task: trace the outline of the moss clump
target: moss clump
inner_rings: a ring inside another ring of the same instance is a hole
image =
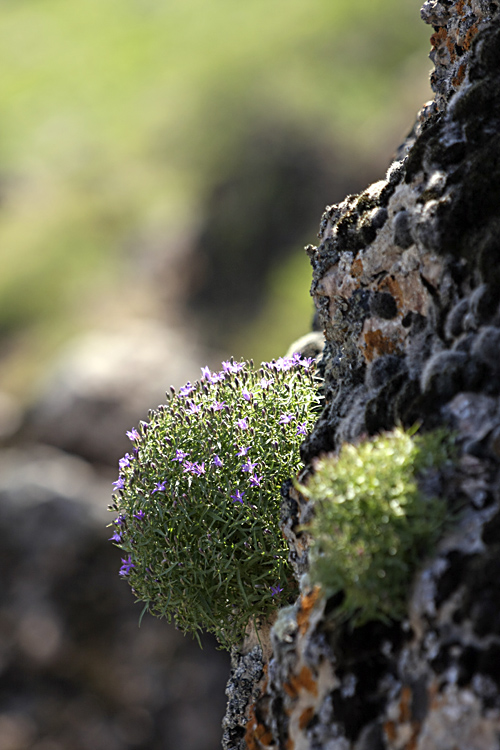
[[[121,459],[113,508],[118,514],[113,523],[113,540],[125,553],[120,572],[150,612],[174,621],[182,631],[196,635],[203,629],[213,632],[225,649],[242,640],[249,619],[267,615],[288,600],[295,586],[287,562],[288,548],[279,526],[280,488],[284,480],[296,473],[300,465],[299,445],[315,421],[319,399],[312,360],[295,355],[265,364],[257,371],[248,362],[224,362],[220,373],[203,368],[201,380],[169,395],[165,404],[150,413],[149,422],[128,433],[134,450]]]
[[[440,430],[416,436],[397,429],[357,445],[345,445],[338,457],[326,456],[316,461],[315,473],[301,492],[315,502],[315,516],[307,530],[312,534],[313,544],[310,557],[312,582],[321,584],[328,598],[338,594],[340,603],[336,612],[340,618],[349,620],[353,628],[372,620],[390,621],[404,616],[413,574],[422,558],[432,551],[442,533],[447,514],[446,500],[426,495],[419,487],[419,480],[445,463],[452,456],[452,442],[448,434]]]

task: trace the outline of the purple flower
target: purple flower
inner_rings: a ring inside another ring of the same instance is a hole
[[[299,361],[299,364],[305,369],[309,369],[314,363],[314,358],[304,358]]]
[[[125,516],[121,515],[119,515],[114,521],[114,523],[115,525],[120,526],[124,525],[125,521]]]
[[[165,490],[166,486],[166,481],[161,482],[157,483],[151,494],[153,494],[156,492],[162,492]]]
[[[119,466],[120,470],[122,470],[127,467],[131,465],[131,460],[132,462],[133,458],[128,452],[127,454],[119,460]]]
[[[274,366],[276,370],[281,371],[286,371],[290,369],[294,366],[295,362],[294,357],[280,357],[275,361]]]
[[[109,538],[110,541],[115,541],[113,542],[121,543],[122,541],[121,533],[117,530],[115,530],[112,536],[112,537]]]
[[[249,427],[247,418],[243,418],[236,421],[236,423],[237,427],[242,430],[247,430]]]
[[[252,475],[249,478],[250,485],[256,487],[260,487],[263,477],[261,476]]]
[[[233,502],[238,502],[243,503],[243,499],[245,492],[240,492],[238,489],[235,494],[230,496],[232,498]]]
[[[226,362],[222,362],[222,365],[224,373],[230,373],[235,374],[245,368],[245,363],[229,361],[224,361]]]
[[[123,558],[121,559],[122,565],[119,571],[119,575],[122,576],[127,576],[130,574],[130,570],[135,567],[135,565],[131,560],[131,555],[129,554],[128,558]]]
[[[179,394],[182,396],[186,396],[190,394],[194,389],[194,387],[189,381],[186,385],[181,388],[180,387]]]
[[[181,464],[184,460],[189,454],[177,448],[175,456],[172,460],[177,461]]]
[[[200,406],[192,401],[191,401],[187,410],[186,410],[188,414],[195,414],[199,412],[200,410]]]
[[[257,463],[253,463],[249,460],[247,460],[247,462],[241,467],[241,471],[246,472],[252,472],[255,467],[256,465],[257,467]]]
[[[135,513],[133,517],[138,520],[141,521],[145,518],[145,514],[143,510],[141,508],[136,514]]]
[[[250,402],[251,401],[253,397],[253,393],[249,392],[248,389],[244,388],[242,392],[242,395],[245,400]]]
[[[215,384],[223,380],[225,376],[223,372],[217,373],[212,373],[208,367],[201,367],[202,374],[202,378],[212,384]]]
[[[305,422],[301,423],[297,426],[297,435],[303,435],[303,436],[307,435],[307,431],[306,424]]]
[[[120,476],[116,481],[112,483],[112,486],[117,490],[123,489],[125,485],[125,481],[123,477]]]
[[[214,411],[220,411],[227,407],[227,405],[225,401],[220,402],[216,401],[215,401],[212,407]]]
[[[241,457],[246,456],[249,450],[249,447],[240,447],[237,454],[237,457]]]
[[[287,415],[282,415],[279,420],[279,424],[285,425],[288,424],[294,420],[294,415],[292,414],[285,414]]]
[[[183,472],[186,473],[193,473],[193,469],[195,464],[191,462],[187,461],[186,460],[183,464]]]
[[[214,456],[212,460],[213,465],[217,467],[218,468],[222,467],[223,463],[223,462],[218,455],[214,455]]]
[[[138,440],[140,439],[140,435],[135,427],[131,430],[126,432],[127,437],[132,441]]]
[[[268,379],[264,377],[259,381],[261,387],[266,390],[268,386],[274,382],[274,380],[272,379]]]
[[[199,476],[203,474],[205,474],[205,464],[204,462],[200,464],[198,463],[193,463],[192,473],[197,475]]]
[[[279,593],[283,591],[283,588],[278,584],[276,585],[271,587],[270,592],[271,590],[271,594],[273,597],[278,595]]]

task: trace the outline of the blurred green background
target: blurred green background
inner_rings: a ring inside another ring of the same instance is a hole
[[[419,0],[69,0],[0,0],[0,388],[24,400],[50,360],[73,337],[87,330],[145,315],[193,331],[217,351],[261,359],[282,354],[292,340],[310,328],[309,267],[302,246],[314,240],[323,207],[383,176],[394,150],[411,127],[417,110],[429,96],[428,28],[419,20]]]

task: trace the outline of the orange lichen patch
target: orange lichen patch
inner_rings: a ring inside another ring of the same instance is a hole
[[[297,621],[299,632],[303,636],[307,630],[309,622],[309,615],[320,595],[320,586],[315,586],[311,591],[306,594],[303,594],[300,599],[300,607],[297,614]]]
[[[411,690],[409,686],[403,686],[401,694],[400,707],[400,720],[403,722],[407,722],[411,720],[411,699],[412,695]]]
[[[287,683],[283,683],[283,687],[288,696],[293,699],[297,698],[300,690],[306,691],[310,693],[314,696],[317,696],[318,692],[317,682],[314,678],[311,671],[307,666],[303,666],[300,671],[299,675],[292,675]]]
[[[312,719],[315,713],[314,707],[309,707],[303,711],[299,718],[299,729],[304,730]]]
[[[391,294],[395,299],[397,303],[398,310],[400,310],[403,305],[403,293],[400,285],[398,281],[392,276],[386,276],[382,281],[378,287],[377,291],[385,291]]]
[[[458,14],[462,13],[465,4],[465,0],[458,0],[458,1],[456,5],[456,11]]]
[[[406,685],[402,687],[399,705],[399,716],[397,721],[388,721],[384,723],[383,728],[388,741],[391,743],[396,743],[398,739],[398,727],[405,727],[405,733],[408,738],[408,728],[411,732],[408,740],[401,746],[403,750],[416,750],[420,728],[420,721],[412,720],[411,707],[412,692],[410,687]],[[401,743],[401,736],[399,740]]]
[[[376,355],[391,354],[397,352],[398,347],[392,339],[384,336],[380,328],[372,331],[367,331],[364,335],[365,346],[366,346],[364,354],[366,360],[370,362],[374,359]]]
[[[456,76],[453,77],[452,82],[453,86],[456,87],[460,86],[463,81],[465,77],[466,66],[463,62],[459,67]]]
[[[434,32],[430,38],[430,42],[432,47],[436,46],[447,37],[447,32],[445,28],[441,27],[438,31]]]
[[[289,697],[293,699],[297,698],[297,691],[295,685],[290,682],[291,683],[285,682],[283,684],[283,688],[286,693]]]
[[[395,742],[397,738],[396,726],[394,721],[388,721],[383,724],[383,729],[387,738],[389,742]]]
[[[432,35],[430,39],[431,45],[433,49],[437,49],[443,42],[447,49],[451,62],[455,62],[456,56],[455,46],[453,40],[449,36],[446,28],[442,27]]]
[[[271,732],[263,723],[259,722],[256,716],[254,706],[251,706],[249,711],[250,717],[246,725],[245,742],[248,750],[261,750],[262,747],[274,746],[274,739]]]
[[[358,278],[360,277],[363,272],[363,266],[362,261],[358,258],[353,261],[353,262],[351,266],[351,273],[353,277]]]
[[[468,50],[474,37],[477,35],[478,31],[479,30],[477,25],[473,26],[467,31],[463,45],[462,45],[465,50]]]

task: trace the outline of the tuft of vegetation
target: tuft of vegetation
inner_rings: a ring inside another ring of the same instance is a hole
[[[172,392],[165,404],[150,412],[149,421],[128,432],[134,448],[119,461],[120,471],[112,509],[119,512],[113,523],[113,540],[124,552],[120,574],[128,580],[138,598],[152,614],[172,619],[182,631],[196,635],[203,629],[213,633],[225,649],[241,641],[249,621],[264,617],[288,600],[295,586],[287,561],[288,547],[279,527],[280,489],[284,480],[295,474],[300,466],[299,446],[316,418],[319,400],[313,361],[296,355],[264,364],[257,371],[247,362],[224,361],[220,373],[202,367],[202,380]]]
[[[391,621],[404,616],[413,574],[424,557],[431,553],[442,533],[447,519],[446,500],[430,496],[420,489],[420,481],[446,463],[453,455],[452,438],[443,430],[414,435],[399,428],[358,445],[344,445],[339,456],[325,456],[316,461],[315,472],[306,486],[300,486],[300,491],[315,503],[315,516],[307,528],[313,539],[310,560],[312,581],[321,585],[328,597],[338,596],[339,604],[336,615],[356,627],[372,620]]]

